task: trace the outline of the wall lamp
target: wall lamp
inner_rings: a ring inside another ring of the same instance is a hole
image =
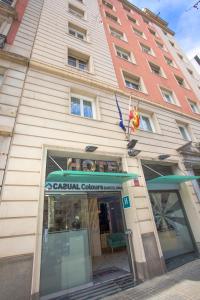
[[[137,140],[131,139],[133,140],[129,141],[129,143],[127,145],[127,149],[133,149],[137,143],[139,141]]]
[[[91,145],[89,145],[85,147],[85,151],[88,152],[94,152],[98,147]]]
[[[170,157],[170,155],[166,155],[168,154],[164,155],[160,155],[158,156],[159,160],[164,160]]]
[[[134,157],[138,155],[141,151],[141,150],[132,149],[128,149],[128,154],[130,157]]]
[[[132,139],[133,140],[129,141],[128,145],[127,143],[128,154],[130,157],[134,157],[138,155],[141,151],[142,150],[138,150],[134,149],[135,145],[137,144],[138,140]]]

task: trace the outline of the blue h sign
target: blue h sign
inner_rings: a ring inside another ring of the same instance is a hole
[[[130,208],[131,206],[129,196],[124,196],[122,199],[123,204],[123,208]]]

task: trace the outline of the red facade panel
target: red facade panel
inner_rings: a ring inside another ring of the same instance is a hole
[[[112,58],[119,86],[124,91],[136,96],[144,98],[149,101],[180,112],[193,115],[189,104],[187,98],[194,101],[198,101],[194,93],[184,77],[181,70],[176,67],[170,66],[166,63],[165,56],[173,60],[173,56],[165,46],[165,50],[159,48],[155,41],[157,41],[164,45],[164,42],[157,32],[155,37],[149,30],[156,31],[153,23],[150,24],[144,23],[143,16],[133,9],[129,12],[124,8],[122,2],[117,0],[111,0],[107,1],[113,5],[113,10],[104,4],[105,1],[99,1],[102,18]],[[148,92],[146,93],[125,87],[122,70],[141,78]],[[167,103],[163,98],[159,86],[168,89],[174,93],[180,105]],[[133,54],[136,63],[130,62],[117,56],[115,49],[115,45]],[[158,66],[164,71],[165,77],[152,73],[149,63],[150,62]],[[125,41],[111,35],[109,28],[110,27],[124,33],[126,37]],[[151,48],[156,56],[141,51],[141,43]],[[175,77],[176,75],[184,79],[188,88],[179,86]],[[108,12],[118,18],[119,22],[116,22],[106,16],[104,12]],[[133,27],[138,30],[144,33],[144,37],[138,35],[134,32]],[[138,23],[134,24],[131,20],[128,19],[128,15],[135,19]]]

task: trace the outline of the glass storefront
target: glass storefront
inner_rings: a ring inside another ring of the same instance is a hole
[[[43,296],[49,295],[64,291],[68,292],[83,288],[125,276],[130,274],[130,269],[127,248],[127,243],[123,219],[121,203],[121,192],[89,192],[91,193],[51,194],[46,194],[44,204],[43,230],[40,285],[40,295]]]
[[[178,191],[172,191],[149,191],[152,206],[156,225],[164,257],[166,260],[175,257],[185,254],[189,253],[194,252],[194,247],[193,243],[184,211],[180,201]]]
[[[88,205],[88,200],[87,195],[82,194],[80,195],[72,194],[74,195],[54,195],[45,197],[44,210],[43,235],[43,239],[41,271],[41,280],[40,291],[41,295],[49,294],[68,289],[91,282],[92,278],[92,272],[89,241],[89,228]]]

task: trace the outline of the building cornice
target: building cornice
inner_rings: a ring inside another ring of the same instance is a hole
[[[2,50],[0,48],[0,59],[3,59],[16,63],[28,66],[29,62],[30,59],[18,54],[13,53],[8,51]]]
[[[144,8],[146,9],[144,11],[139,8],[133,4],[131,3],[127,0],[119,0],[119,1],[128,6],[134,10],[141,15],[153,22],[164,30],[172,35],[175,35],[175,32],[171,30],[171,29],[167,27],[168,23],[161,18],[157,16],[152,12],[148,9]]]
[[[69,80],[80,82],[86,84],[87,84],[91,87],[102,89],[108,92],[112,93],[116,93],[120,95],[125,97],[130,98],[130,95],[136,100],[163,109],[188,118],[192,119],[196,121],[200,121],[200,119],[194,116],[181,112],[177,111],[177,110],[166,107],[163,105],[153,102],[141,97],[136,96],[131,93],[127,93],[120,89],[116,86],[110,85],[108,85],[100,81],[94,79],[88,78],[84,76],[80,76],[80,74],[75,73],[72,71],[67,70],[37,61],[33,60],[30,60],[29,66],[32,68],[37,70],[43,72],[58,76],[64,78],[71,79]]]

